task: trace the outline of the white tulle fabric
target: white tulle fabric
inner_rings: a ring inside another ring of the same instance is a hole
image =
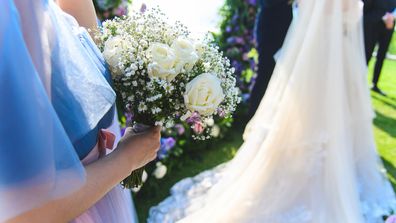
[[[299,17],[294,20],[288,34],[268,89],[257,112],[246,128],[244,137],[245,141],[235,158],[227,164],[180,182],[172,188],[170,197],[150,210],[149,222],[224,222],[297,223],[376,223],[383,222],[382,217],[396,208],[395,196],[376,151],[372,128],[373,113],[367,84],[361,18],[362,6],[359,0],[301,0],[299,7]]]

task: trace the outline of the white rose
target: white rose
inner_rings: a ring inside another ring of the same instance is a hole
[[[192,71],[191,70],[198,60],[199,58],[198,54],[195,49],[194,44],[193,42],[188,39],[179,37],[179,38],[174,41],[171,47],[175,51],[176,57],[177,55],[176,71],[180,72],[184,69],[188,71]]]
[[[171,46],[174,50],[177,56],[181,58],[185,57],[189,57],[193,54],[196,54],[195,49],[193,42],[188,39],[179,37],[179,38],[174,41]]]
[[[167,167],[160,162],[157,162],[156,165],[157,166],[153,173],[153,174],[157,179],[161,179],[166,175],[167,171]]]
[[[150,46],[149,50],[149,54],[152,58],[152,61],[157,64],[162,68],[166,70],[172,69],[174,67],[176,60],[176,56],[173,49],[168,46],[169,45],[159,43],[155,43]]]
[[[196,77],[191,81],[187,84],[186,89],[184,96],[184,101],[186,106],[189,110],[193,112],[197,112],[202,115],[211,115],[215,112],[219,105],[224,99],[224,95],[220,79],[214,75],[209,73],[205,73]]]
[[[149,51],[149,56],[151,57],[153,62],[148,65],[148,73],[150,77],[156,77],[170,81],[172,81],[177,75],[176,70],[175,72],[174,66],[176,62],[176,56],[173,49],[171,49],[168,45],[159,43],[155,43],[150,46],[148,53]]]
[[[165,69],[160,65],[157,63],[155,62],[148,65],[148,73],[150,77],[156,77],[161,79],[165,79],[168,81],[172,81],[177,75],[175,69]]]
[[[119,66],[119,62],[120,62],[123,56],[124,46],[125,48],[125,43],[123,39],[120,37],[117,36],[110,38],[105,42],[104,47],[103,55],[106,61],[109,65],[111,70],[112,70],[113,74],[118,75],[122,73],[122,71]]]

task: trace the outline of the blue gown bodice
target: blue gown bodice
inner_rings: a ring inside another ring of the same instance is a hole
[[[77,122],[68,118],[70,111],[69,109],[64,109],[64,104],[67,103],[71,104],[70,98],[65,97],[65,89],[59,90],[56,86],[58,84],[52,84],[52,95],[55,96],[52,102],[71,140],[78,155],[81,160],[90,152],[97,142],[99,130],[110,126],[114,115],[114,105],[109,109],[98,122],[96,126],[92,126],[91,129],[82,136],[75,133],[76,126],[79,122]],[[72,58],[81,56],[82,61],[78,61],[86,70],[80,72],[92,72],[94,74],[104,77],[110,86],[112,84],[110,71],[101,53],[86,30],[78,25],[74,18],[67,14],[59,11],[59,16],[63,16],[71,28],[73,34],[81,42],[77,42],[77,44],[81,44],[79,55],[71,55]],[[84,111],[77,105],[71,109],[75,110],[76,116],[83,117]],[[90,91],[101,91],[94,86],[93,88],[83,89],[89,92],[82,93],[88,95]],[[59,55],[59,58],[54,57],[53,60],[62,60]],[[53,70],[58,70],[55,66]],[[84,120],[80,120],[80,123],[85,121]],[[78,73],[81,70],[78,67]],[[55,49],[61,51],[63,49]],[[79,101],[75,101],[75,103],[79,103]]]

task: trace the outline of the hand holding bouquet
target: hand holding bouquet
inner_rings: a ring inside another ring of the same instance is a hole
[[[216,46],[211,45],[209,37],[201,41],[190,38],[188,29],[179,22],[170,25],[163,13],[158,9],[152,9],[144,13],[134,12],[129,16],[107,21],[103,24],[103,32],[101,36],[103,54],[111,70],[115,89],[119,97],[119,101],[125,110],[133,119],[133,125],[140,124],[151,125],[161,125],[167,128],[171,128],[178,123],[187,123],[195,133],[194,138],[202,140],[210,138],[211,129],[214,123],[213,119],[215,116],[223,118],[230,116],[236,110],[236,105],[240,102],[239,93],[234,75],[234,69],[230,67],[230,61],[223,56]],[[123,181],[123,185],[128,188],[140,186],[143,169],[132,173],[132,175]]]

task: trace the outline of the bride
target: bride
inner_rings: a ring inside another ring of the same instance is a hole
[[[245,141],[235,158],[230,162],[192,178],[185,179],[172,188],[172,196],[150,210],[149,222],[241,222],[284,223],[372,223],[383,222],[383,215],[389,215],[396,207],[395,196],[376,151],[372,128],[373,113],[366,81],[366,71],[362,34],[362,4],[360,0],[302,0],[299,5],[299,17],[293,23],[277,62],[273,77],[259,108],[245,130]]]

